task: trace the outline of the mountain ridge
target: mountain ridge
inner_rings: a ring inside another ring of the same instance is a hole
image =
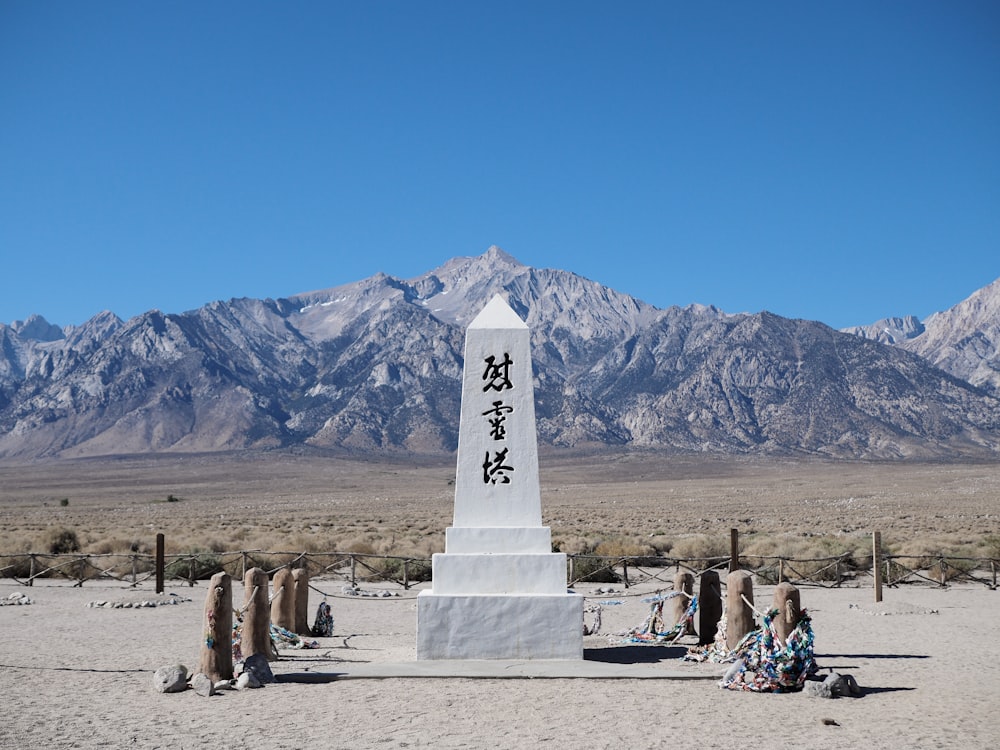
[[[811,321],[790,320],[767,312],[731,314],[701,305],[660,309],[568,271],[530,268],[495,246],[479,256],[456,258],[409,280],[381,273],[357,282],[278,299],[230,299],[178,314],[152,310],[124,322],[107,311],[53,340],[39,341],[0,323],[0,457],[23,459],[169,451],[263,450],[300,445],[351,450],[431,453],[455,450],[465,327],[494,294],[502,294],[531,329],[539,441],[556,447],[614,446],[745,454],[813,455],[840,458],[995,456],[1000,449],[1000,400],[983,388],[931,364],[926,357],[905,347],[921,335],[893,345]],[[994,308],[987,293],[972,313],[949,318],[953,330],[963,322],[988,320]],[[20,329],[55,335],[44,318]],[[945,351],[951,338],[940,336],[937,350]]]

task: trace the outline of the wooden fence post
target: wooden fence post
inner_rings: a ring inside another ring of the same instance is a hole
[[[625,587],[628,588],[630,587],[628,576],[628,565],[627,558],[622,557],[621,561],[623,573],[623,582]]]
[[[738,571],[740,567],[738,546],[739,542],[739,536],[738,529],[732,528],[730,532],[730,555],[729,572]]]
[[[156,593],[161,594],[164,590],[165,560],[165,538],[163,533],[157,533],[156,538],[155,561],[155,582]]]
[[[35,568],[36,558],[34,553],[29,556],[29,573],[28,586],[33,586],[34,579],[35,573]]]
[[[728,574],[727,581],[726,629],[727,648],[732,652],[746,634],[755,629],[754,613],[750,605],[743,601],[743,596],[751,605],[753,601],[752,576],[748,571],[736,570]]]
[[[875,603],[882,602],[882,586],[881,555],[881,535],[878,530],[873,533],[873,561],[874,589]]]
[[[211,579],[205,605],[204,638],[200,649],[199,671],[209,676],[213,683],[233,679],[232,636],[232,592],[231,577],[225,572],[215,573]]]

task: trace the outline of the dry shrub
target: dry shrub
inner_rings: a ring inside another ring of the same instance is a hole
[[[32,574],[31,559],[29,556],[14,556],[0,559],[0,578],[13,578],[26,579]]]
[[[366,539],[362,538],[355,538],[346,542],[340,551],[362,555],[373,555],[377,554],[374,545]]]
[[[573,556],[573,577],[577,581],[600,583],[614,583],[619,582],[620,578],[614,568],[619,559],[585,555]]]
[[[671,556],[682,560],[706,560],[717,558],[728,557],[730,552],[729,537],[715,537],[702,534],[681,536],[674,544],[671,550]]]
[[[215,574],[224,570],[223,564],[218,555],[201,550],[196,550],[185,553],[183,557],[173,559],[165,565],[164,576],[169,579],[184,579],[192,581],[209,579]]]
[[[213,536],[203,540],[203,548],[211,552],[218,554],[234,550],[232,544],[226,539],[217,536]]]
[[[798,560],[822,560],[850,555],[852,560],[859,562],[871,556],[870,541],[866,538],[819,536],[808,534],[782,534],[750,537],[741,553],[748,556],[775,557]]]
[[[649,545],[634,537],[617,536],[593,542],[582,537],[568,537],[557,542],[558,550],[573,555],[573,577],[578,581],[605,583],[613,583],[621,580],[615,569],[622,558],[641,558],[634,563],[642,565],[646,558],[655,556],[655,550]]]
[[[590,543],[585,537],[576,535],[577,536],[557,537],[553,538],[553,547],[554,551],[573,555],[582,554],[591,551],[592,547]]]
[[[925,537],[911,539],[894,546],[892,554],[901,559],[893,561],[896,565],[909,570],[925,570],[930,577],[942,583],[952,580],[975,569],[977,565],[976,557],[978,549],[976,545],[965,542],[963,537],[952,535],[941,535],[929,538]],[[900,570],[901,576],[906,571]]]
[[[45,532],[39,541],[40,548],[51,554],[60,554],[75,553],[80,551],[81,547],[76,531],[63,527],[53,527]]]
[[[672,538],[664,534],[657,533],[650,536],[648,540],[649,545],[653,548],[658,555],[664,556],[670,553],[673,549],[674,544]]]
[[[988,535],[981,540],[979,552],[981,556],[989,558],[995,561],[1000,561],[1000,535]]]
[[[655,549],[646,542],[633,537],[624,537],[620,536],[604,540],[598,543],[594,549],[594,554],[598,556],[613,557],[654,557],[656,553]]]
[[[117,537],[100,540],[88,546],[88,551],[94,554],[104,555],[117,554],[125,555],[136,554],[141,554],[145,555],[150,553],[150,545],[133,540],[129,540]]]
[[[431,581],[431,567],[430,560],[423,560],[400,557],[377,557],[364,559],[366,566],[365,575],[361,576],[363,580],[389,580],[400,582],[407,581],[411,583],[419,581]]]
[[[786,576],[821,581],[836,581],[854,569],[869,568],[871,563],[870,541],[862,537],[819,536],[810,534],[783,534],[751,537],[741,554],[746,555],[749,563],[758,565],[758,575],[762,582],[777,582],[777,557],[787,561]],[[765,559],[754,562],[755,557]]]
[[[289,535],[283,545],[283,549],[294,550],[300,552],[324,552],[329,551],[329,546],[325,540],[313,534],[302,533],[298,533]]]

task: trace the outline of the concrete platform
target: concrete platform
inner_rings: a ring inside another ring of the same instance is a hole
[[[561,587],[561,593],[440,595],[437,589],[420,591],[417,601],[417,660],[469,661],[486,660],[514,661],[533,660],[581,660],[584,655],[582,630],[583,614],[583,596],[566,592],[564,567],[553,576]],[[473,558],[549,558],[558,555],[458,555]],[[440,558],[456,557],[438,554],[434,556],[436,566]],[[527,575],[529,566],[523,572]]]

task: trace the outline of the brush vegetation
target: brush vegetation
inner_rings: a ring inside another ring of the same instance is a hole
[[[632,565],[653,564],[659,558],[708,561],[729,556],[729,529],[740,530],[740,553],[748,567],[766,568],[779,558],[790,561],[798,575],[823,577],[871,568],[871,531],[881,530],[885,554],[906,556],[905,568],[932,569],[945,580],[973,564],[963,558],[1000,558],[1000,468],[997,464],[821,462],[601,453],[597,455],[559,455],[541,457],[543,522],[552,529],[554,550],[594,559],[576,561],[578,578],[588,564],[599,579],[610,558],[629,558]],[[185,576],[223,569],[238,575],[243,561],[234,562],[232,552],[249,551],[255,564],[268,570],[294,562],[299,554],[353,553],[366,556],[357,574],[402,579],[402,557],[411,581],[430,575],[425,561],[444,548],[444,529],[452,523],[454,464],[440,459],[367,461],[274,453],[70,461],[0,468],[0,555],[77,552],[94,555],[151,556],[157,532],[165,534],[167,554],[189,556]],[[840,566],[824,572],[832,557],[840,559]]]

